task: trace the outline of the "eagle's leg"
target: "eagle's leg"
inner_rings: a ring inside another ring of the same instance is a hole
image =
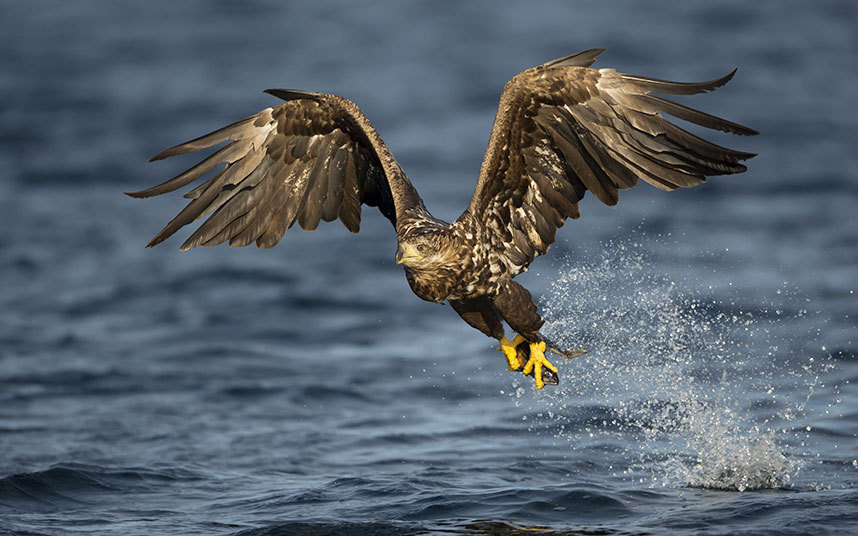
[[[529,345],[524,337],[518,335],[511,341],[505,338],[501,315],[490,298],[486,296],[464,300],[449,300],[450,306],[470,325],[488,336],[499,340],[500,345],[497,349],[502,351],[507,360],[508,366],[511,371],[522,371],[529,357]]]
[[[457,313],[470,325],[488,336],[499,340],[501,345],[498,349],[503,351],[507,359],[509,368],[514,371],[522,369],[526,361],[519,359],[516,347],[525,340],[519,336],[511,343],[506,339],[500,314],[488,296],[481,297],[464,300],[450,300],[450,304]]]
[[[501,291],[493,300],[494,305],[503,318],[518,335],[515,340],[507,345],[516,349],[518,362],[522,365],[520,369],[524,374],[533,376],[538,389],[542,389],[546,384],[555,385],[559,383],[558,368],[548,361],[545,356],[546,346],[539,331],[544,322],[538,313],[537,307],[530,294],[524,287],[512,281],[508,281],[501,289]],[[502,340],[501,348],[507,356],[511,368],[513,363]]]

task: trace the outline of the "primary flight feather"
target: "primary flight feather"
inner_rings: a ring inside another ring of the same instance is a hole
[[[359,231],[362,205],[376,206],[395,227],[398,243],[396,262],[404,265],[406,277],[414,293],[424,300],[449,304],[470,325],[498,341],[510,368],[533,376],[537,387],[557,383],[557,368],[543,356],[548,350],[570,358],[584,351],[559,351],[539,333],[543,321],[528,290],[512,280],[537,257],[546,253],[567,218],[579,218],[578,203],[588,190],[606,205],[617,204],[619,190],[632,187],[641,179],[664,191],[698,185],[712,175],[740,173],[747,169],[740,162],[756,155],[715,145],[665,120],[663,113],[708,128],[741,135],[757,134],[754,130],[651,94],[691,94],[711,91],[729,81],[735,72],[705,83],[680,83],[589,68],[602,49],[594,49],[548,62],[515,75],[504,87],[474,195],[464,213],[452,224],[433,218],[404,172],[367,118],[354,103],[340,96],[279,89],[265,91],[287,102],[157,154],[152,161],[228,143],[195,166],[160,185],[127,195],[144,198],[173,191],[205,176],[223,162],[227,166],[184,195],[192,201],[147,244],[156,246],[187,224],[206,219],[181,246],[182,250],[228,242],[232,246],[274,247],[293,224],[313,231],[321,221],[340,219],[351,232]],[[505,338],[503,320],[518,334],[512,341]]]

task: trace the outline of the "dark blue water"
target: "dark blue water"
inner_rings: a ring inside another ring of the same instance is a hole
[[[199,534],[264,535],[543,534],[858,533],[858,209],[858,48],[855,4],[841,1],[757,3],[534,2],[500,6],[493,2],[340,4],[261,2],[3,3],[0,37],[0,271],[0,532],[14,534]],[[334,92],[354,99],[374,122],[436,216],[452,219],[466,206],[475,182],[500,89],[514,73],[547,60],[590,47],[607,47],[597,66],[682,80],[712,79],[739,65],[736,79],[718,92],[684,101],[760,130],[758,138],[715,140],[757,153],[748,173],[668,195],[645,185],[624,193],[614,209],[586,198],[580,220],[566,224],[552,253],[521,279],[539,298],[554,336],[591,354],[561,365],[561,386],[540,391],[510,372],[490,341],[464,324],[451,310],[417,300],[393,260],[395,238],[385,219],[366,209],[361,235],[351,235],[335,222],[309,234],[295,229],[273,250],[217,248],[178,253],[181,237],[149,251],[142,247],[183,204],[179,196],[138,202],[120,194],[159,182],[192,164],[191,159],[146,164],[151,154],[272,105],[262,88],[282,87]]]

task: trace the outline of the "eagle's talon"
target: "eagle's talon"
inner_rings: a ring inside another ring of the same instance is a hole
[[[537,389],[542,389],[547,384],[556,385],[560,382],[557,376],[558,368],[551,363],[546,359],[544,354],[547,344],[543,341],[538,343],[530,343],[530,356],[522,371],[526,375],[533,375]]]
[[[503,352],[508,362],[509,371],[517,371],[521,370],[524,364],[518,356],[517,346],[526,341],[521,335],[517,335],[511,342],[503,336],[500,340],[500,345],[497,349]]]
[[[534,377],[537,389],[541,389],[546,385],[559,385],[558,368],[546,359],[545,352],[551,349],[546,347],[546,343],[542,341],[537,343],[529,343],[522,335],[517,335],[511,342],[503,336],[500,340],[500,345],[497,349],[503,352],[508,362],[509,371],[519,371],[526,375]]]

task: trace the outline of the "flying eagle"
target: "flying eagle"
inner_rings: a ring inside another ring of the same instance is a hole
[[[356,104],[340,96],[274,88],[266,91],[286,102],[158,154],[152,161],[228,143],[198,164],[162,184],[127,195],[143,198],[170,192],[187,185],[225,163],[224,169],[184,195],[192,201],[147,244],[154,247],[184,226],[208,217],[181,246],[181,250],[229,242],[230,246],[274,247],[296,222],[305,230],[314,230],[320,222],[338,219],[354,234],[359,230],[362,204],[377,207],[395,228],[398,244],[395,263],[404,265],[406,278],[414,294],[427,301],[449,304],[469,325],[498,340],[511,370],[534,376],[537,389],[557,382],[557,368],[544,357],[547,350],[570,358],[585,351],[562,352],[546,341],[539,331],[544,322],[530,293],[512,278],[526,270],[535,257],[546,253],[566,219],[580,217],[578,203],[588,190],[607,206],[618,203],[618,190],[632,188],[640,178],[663,191],[698,185],[708,176],[746,172],[740,161],[756,155],[717,146],[665,120],[663,113],[708,128],[741,135],[757,135],[754,130],[667,100],[651,93],[688,95],[713,90],[729,81],[735,72],[705,83],[680,83],[590,68],[603,49],[592,49],[531,68],[513,77],[504,87],[474,194],[468,207],[453,224],[434,218],[375,129]],[[517,335],[510,341],[505,337],[504,320]]]

